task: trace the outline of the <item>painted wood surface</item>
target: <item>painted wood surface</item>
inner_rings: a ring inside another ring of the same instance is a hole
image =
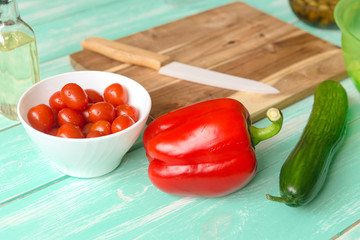
[[[360,167],[358,141],[360,137],[360,96],[348,78],[341,82],[349,94],[348,130],[344,144],[338,153],[330,169],[326,185],[316,200],[303,208],[294,209],[266,200],[265,193],[278,194],[278,175],[282,164],[300,136],[311,110],[313,100],[311,96],[283,109],[285,123],[279,135],[258,145],[256,152],[259,163],[259,169],[255,178],[246,188],[226,197],[213,199],[171,196],[157,190],[147,179],[147,162],[143,148],[134,149],[126,155],[124,161],[114,172],[102,177],[87,180],[69,177],[56,170],[49,159],[41,153],[28,137],[20,124],[0,117],[0,239],[332,239],[359,239],[360,197],[359,173]],[[231,2],[226,0],[200,0],[196,1],[156,0],[147,1],[135,0],[110,1],[79,0],[73,1],[19,0],[19,6],[22,17],[33,27],[37,36],[41,66],[41,78],[73,70],[70,64],[69,55],[81,49],[80,44],[82,39],[95,35],[110,39],[116,39]],[[294,16],[285,0],[260,1],[246,0],[248,4],[305,30],[340,47],[340,32],[336,30],[321,30],[305,25]],[[256,126],[265,126],[268,120],[257,121]]]

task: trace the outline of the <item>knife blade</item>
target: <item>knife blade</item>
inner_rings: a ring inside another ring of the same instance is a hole
[[[97,37],[89,37],[91,38],[84,39],[81,44],[82,48],[88,50],[95,52],[121,62],[133,64],[154,69],[160,74],[180,79],[211,86],[234,90],[260,93],[275,94],[279,93],[279,90],[269,85],[256,81],[210,70],[201,68],[178,62],[172,60],[169,56],[153,52],[125,44]]]

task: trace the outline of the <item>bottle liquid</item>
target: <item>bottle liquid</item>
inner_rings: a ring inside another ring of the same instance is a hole
[[[17,113],[17,104],[20,97],[30,86],[39,81],[39,66],[36,41],[34,33],[30,26],[25,23],[21,18],[18,10],[16,0],[0,0],[0,113],[9,119],[14,120],[18,120]]]

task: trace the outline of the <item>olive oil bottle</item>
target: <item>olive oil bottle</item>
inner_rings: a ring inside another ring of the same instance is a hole
[[[33,30],[20,17],[16,1],[14,0],[0,0],[0,113],[11,120],[16,120],[18,119],[16,110],[18,101],[21,96],[30,86],[39,81],[39,67],[36,41]]]

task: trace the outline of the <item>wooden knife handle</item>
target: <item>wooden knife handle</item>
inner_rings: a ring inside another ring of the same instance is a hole
[[[127,63],[138,65],[158,70],[160,69],[160,67],[170,62],[171,58],[168,56],[160,54],[139,48],[121,43],[97,37],[92,37],[86,39],[82,41],[81,45],[83,49],[89,50],[100,54],[108,57],[115,60],[120,61]]]

